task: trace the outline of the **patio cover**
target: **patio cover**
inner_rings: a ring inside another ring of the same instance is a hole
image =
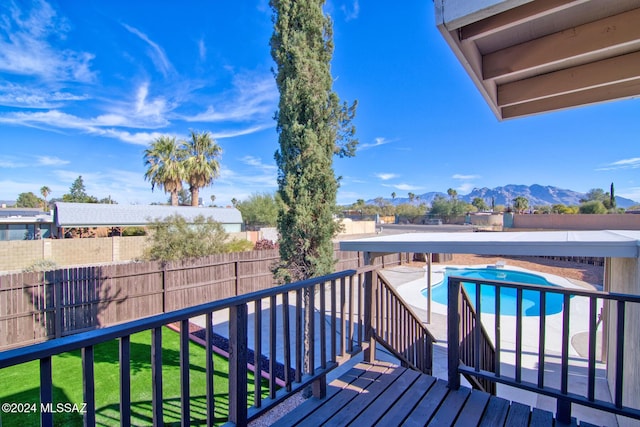
[[[535,232],[476,232],[454,233],[417,233],[393,235],[340,242],[340,249],[344,251],[360,251],[379,254],[399,252],[426,253],[457,253],[487,255],[589,256],[598,257],[627,258],[640,258],[640,231],[612,230],[600,231],[557,231]]]
[[[640,0],[434,0],[437,27],[452,50],[498,118],[507,119],[607,101],[640,96]]]

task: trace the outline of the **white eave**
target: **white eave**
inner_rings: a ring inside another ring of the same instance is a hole
[[[558,231],[536,232],[479,232],[457,233],[415,233],[385,236],[340,242],[340,249],[344,251],[360,251],[374,253],[410,252],[415,253],[456,253],[488,255],[575,256],[634,258],[640,258],[640,231],[614,230],[604,230],[602,231]]]

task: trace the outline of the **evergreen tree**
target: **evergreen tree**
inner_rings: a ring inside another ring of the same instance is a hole
[[[274,156],[278,167],[278,190],[283,203],[278,215],[278,228],[281,236],[280,245],[281,264],[277,272],[283,281],[299,280],[330,273],[334,267],[332,239],[340,226],[333,220],[338,184],[332,166],[333,156],[354,156],[356,146],[355,129],[351,124],[356,105],[342,104],[332,89],[333,82],[329,64],[333,54],[332,21],[322,10],[324,0],[297,1],[293,0],[271,0],[270,5],[273,11],[274,31],[271,40],[271,53],[276,65],[274,72],[280,95],[279,107],[276,116],[280,147]]]
[[[78,176],[78,177],[72,184],[70,188],[69,193],[63,195],[62,202],[88,203],[98,203],[98,199],[96,197],[88,195],[84,184],[82,176]]]
[[[612,182],[610,186],[610,203],[611,209],[614,209],[615,211],[616,205],[615,193],[614,188],[614,183]]]

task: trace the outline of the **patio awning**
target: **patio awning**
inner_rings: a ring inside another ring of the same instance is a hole
[[[583,105],[640,96],[640,0],[435,0],[437,27],[499,119],[513,118]]]
[[[413,253],[457,253],[487,255],[574,256],[640,258],[640,231],[610,230],[602,231],[560,231],[538,232],[485,232],[447,233],[415,233],[384,236],[340,242],[340,249],[344,251],[360,251],[374,253],[411,252]]]

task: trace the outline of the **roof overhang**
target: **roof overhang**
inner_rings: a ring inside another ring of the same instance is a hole
[[[606,230],[604,231],[564,231],[542,232],[504,232],[426,233],[416,233],[385,236],[340,242],[340,249],[344,251],[360,251],[374,253],[410,252],[415,253],[458,253],[483,255],[560,256],[580,256],[626,258],[640,258],[640,231],[628,231]]]
[[[640,0],[435,0],[437,27],[491,108],[499,119],[508,119],[578,106],[640,96]]]

